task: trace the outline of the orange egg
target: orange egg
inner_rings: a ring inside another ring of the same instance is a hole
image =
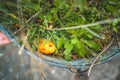
[[[48,41],[44,39],[41,39],[38,45],[38,51],[44,54],[51,54],[55,52],[56,51],[56,47],[52,41]]]

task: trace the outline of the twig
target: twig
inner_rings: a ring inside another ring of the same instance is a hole
[[[100,25],[103,24],[110,23],[114,21],[114,19],[106,19],[108,20],[103,20],[98,22],[87,24],[79,26],[75,26],[62,28],[58,28],[48,29],[46,30],[64,30],[73,29],[86,28],[92,26]],[[120,21],[120,18],[114,18],[119,21]]]
[[[26,22],[27,23],[32,19],[39,15],[40,11],[39,9],[39,11],[32,15]]]
[[[23,29],[23,26],[21,24],[20,27],[17,31],[14,32],[12,36],[13,36],[19,32]]]
[[[24,47],[28,37],[28,33],[25,38],[24,42],[20,49],[18,53],[20,56],[22,53],[22,51]]]
[[[90,73],[95,63],[100,56],[110,47],[114,39],[113,38],[109,44],[108,44],[106,48],[102,50],[92,63],[90,67],[89,66],[88,74],[88,78],[90,75]]]
[[[47,30],[52,30],[50,31],[55,30],[64,30],[75,29],[84,28],[85,29],[98,38],[103,39],[105,38],[102,36],[101,36],[90,29],[88,27],[102,24],[109,23],[113,22],[114,19],[109,19],[101,21],[95,23],[85,24],[87,25],[76,26],[63,28],[50,28],[40,27]],[[117,19],[119,22],[120,20],[120,18],[114,18]]]

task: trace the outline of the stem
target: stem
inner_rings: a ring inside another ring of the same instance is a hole
[[[110,23],[114,21],[114,19],[108,19],[106,20],[105,20],[97,22],[84,25],[78,26],[67,27],[63,28],[65,27],[61,28],[60,28],[48,29],[49,30],[64,30],[73,29],[86,28],[92,26],[100,25],[103,24]],[[120,20],[120,18],[114,18],[117,19],[119,22]]]
[[[110,47],[114,39],[112,39],[110,43],[109,43],[107,47],[102,50],[92,63],[90,67],[89,68],[88,73],[88,77],[89,77],[92,69],[95,63],[102,54]]]
[[[86,30],[98,38],[102,39],[106,39],[102,36],[101,36],[90,29],[89,28],[85,28]]]

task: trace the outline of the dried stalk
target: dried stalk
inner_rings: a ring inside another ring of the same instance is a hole
[[[27,34],[23,42],[23,44],[20,49],[18,53],[20,56],[22,53],[22,51],[25,45],[28,38],[28,34]]]
[[[90,67],[89,68],[88,73],[88,77],[89,77],[92,69],[95,63],[102,54],[110,47],[113,42],[114,39],[110,40],[112,41],[107,45],[107,47],[102,50],[92,63]]]

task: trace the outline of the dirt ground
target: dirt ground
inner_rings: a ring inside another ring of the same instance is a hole
[[[30,56],[24,53],[23,53],[19,55],[18,53],[19,49],[13,42],[12,44],[4,46],[5,47],[0,48],[0,80],[73,80],[73,73],[71,73],[68,69],[60,68],[53,66],[47,64],[37,60]],[[120,54],[118,53],[112,60],[108,62],[94,67],[93,69],[89,80],[120,80]]]

